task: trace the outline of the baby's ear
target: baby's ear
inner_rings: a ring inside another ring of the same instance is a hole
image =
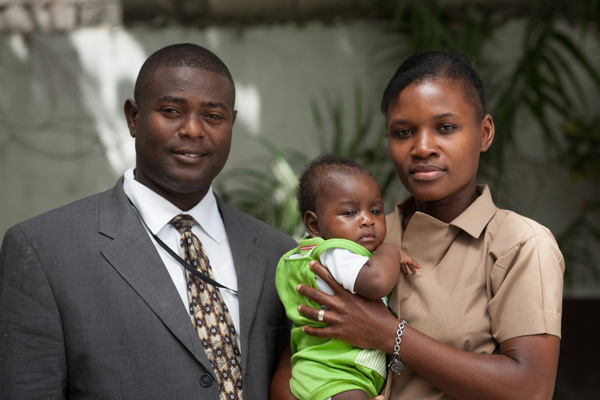
[[[304,224],[308,234],[312,237],[320,237],[320,230],[318,218],[316,214],[312,211],[307,211],[304,215]]]

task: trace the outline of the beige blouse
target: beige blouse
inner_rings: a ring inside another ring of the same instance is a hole
[[[564,260],[553,236],[549,230],[534,221],[510,211],[498,209],[494,204],[488,186],[478,185],[479,197],[471,206],[448,225],[428,215],[417,212],[411,217],[402,241],[402,217],[404,208],[411,198],[397,205],[394,212],[386,217],[388,230],[385,242],[400,246],[422,266],[416,274],[402,275],[390,299],[390,307],[411,326],[439,341],[464,351],[489,354],[497,351],[499,343],[514,337],[544,333],[561,336],[562,297]],[[402,375],[388,374],[392,379],[391,399],[450,399],[406,366]]]

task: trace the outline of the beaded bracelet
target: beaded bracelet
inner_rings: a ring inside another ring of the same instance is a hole
[[[398,327],[397,334],[395,341],[394,351],[393,355],[392,360],[388,366],[391,371],[399,375],[403,372],[404,366],[402,362],[399,357],[400,346],[402,339],[403,330],[407,323],[407,320],[400,320]]]

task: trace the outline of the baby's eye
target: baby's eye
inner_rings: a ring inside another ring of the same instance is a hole
[[[348,211],[344,212],[344,215],[349,216],[353,216],[357,214],[357,212],[353,210]]]
[[[370,213],[374,215],[380,215],[382,212],[382,210],[378,209],[374,209],[370,210]]]

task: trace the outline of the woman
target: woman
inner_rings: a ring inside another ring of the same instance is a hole
[[[552,398],[558,362],[564,261],[552,234],[540,224],[512,212],[495,208],[488,186],[475,184],[480,153],[490,148],[494,135],[493,119],[485,110],[485,99],[481,78],[466,57],[442,52],[424,52],[410,57],[399,67],[384,93],[381,108],[386,117],[389,147],[398,176],[411,195],[387,217],[388,232],[386,241],[405,249],[423,267],[415,274],[401,276],[389,302],[398,319],[379,303],[351,295],[336,285],[326,269],[317,263],[311,268],[334,289],[334,297],[303,285],[297,291],[328,308],[322,319],[329,325],[323,328],[303,327],[306,333],[319,337],[334,337],[360,347],[380,349],[391,355],[390,371],[385,392],[387,399],[471,399]],[[300,313],[316,321],[318,310],[300,305]]]

